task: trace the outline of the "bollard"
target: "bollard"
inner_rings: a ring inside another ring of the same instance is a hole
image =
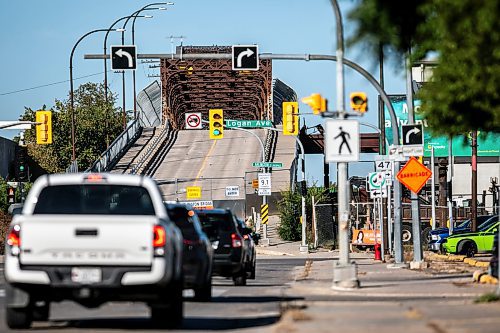
[[[375,258],[373,259],[381,261],[382,260],[381,253],[381,245],[378,243],[374,245],[374,248]]]

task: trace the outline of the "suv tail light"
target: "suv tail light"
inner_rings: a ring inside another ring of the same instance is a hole
[[[153,245],[154,255],[156,256],[160,256],[164,255],[165,252],[164,247],[166,244],[166,232],[164,227],[160,225],[155,225],[153,228]]]
[[[10,248],[11,255],[15,256],[19,255],[21,243],[20,231],[21,229],[20,225],[16,224],[12,226],[12,227],[9,231],[7,238],[7,243]]]
[[[232,235],[231,233],[232,245],[233,248],[237,248],[242,246],[242,240],[240,236],[234,233]]]

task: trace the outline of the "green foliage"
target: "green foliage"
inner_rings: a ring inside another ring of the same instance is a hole
[[[7,190],[8,186],[5,180],[1,177],[0,178],[0,211],[3,212],[7,212],[9,204],[7,202]]]
[[[301,197],[298,191],[281,191],[282,198],[277,205],[280,217],[280,224],[277,229],[279,237],[286,241],[296,241],[301,239],[301,226],[300,222],[301,208]]]
[[[107,142],[111,142],[123,130],[121,110],[114,107],[116,97],[108,91],[108,101],[106,105],[103,84],[87,83],[80,86],[74,93],[75,142],[76,154],[80,171],[84,170],[92,164],[107,147]],[[37,145],[35,128],[25,131],[25,140],[28,147],[28,154],[42,167],[50,173],[64,172],[71,162],[72,153],[71,130],[71,107],[69,97],[67,101],[55,100],[55,107],[49,108],[53,112],[52,116],[53,132],[53,145]],[[27,107],[21,120],[35,121],[35,110]],[[44,105],[40,110],[48,108]]]
[[[440,31],[444,38],[436,46],[437,51],[441,54],[439,64],[433,72],[433,80],[424,86],[419,96],[423,100],[422,109],[427,118],[429,125],[436,133],[454,135],[467,133],[471,130],[478,130],[488,132],[500,132],[500,54],[500,21],[497,16],[500,9],[500,0],[488,1],[472,1],[435,0],[434,11],[440,13],[434,20],[436,28]]]
[[[375,51],[381,45],[391,49],[401,58],[411,46],[413,61],[421,59],[431,51],[437,55],[439,65],[434,69],[432,82],[426,83],[418,96],[422,101],[422,108],[431,129],[436,134],[458,135],[466,133],[472,130],[487,132],[500,132],[500,51],[500,21],[497,16],[500,11],[500,0],[481,1],[473,0],[438,0],[406,1],[403,6],[399,1],[375,0],[361,0],[360,4],[349,16],[358,22],[356,34],[352,42],[367,41]]]
[[[302,211],[302,199],[301,194],[297,191],[281,191],[282,199],[277,204],[281,222],[277,230],[281,239],[288,241],[296,241],[301,240],[302,232],[302,226],[300,222]],[[306,202],[307,235],[311,235],[312,217],[312,197],[314,196],[314,202],[320,202],[326,199],[328,195],[324,187],[320,187],[312,186],[307,189]],[[298,182],[296,189],[301,185]]]
[[[487,303],[496,302],[500,301],[500,296],[494,293],[486,293],[488,294],[484,294],[477,298],[474,302],[477,303]]]

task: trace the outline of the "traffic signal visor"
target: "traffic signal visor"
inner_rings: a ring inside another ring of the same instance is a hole
[[[356,112],[363,113],[364,113],[368,110],[367,101],[367,97],[366,93],[360,92],[354,92],[350,94],[350,101],[351,109]]]
[[[52,111],[36,111],[36,122],[39,123],[36,127],[36,138],[37,144],[52,144]]]
[[[282,120],[283,124],[283,135],[298,135],[299,129],[299,118],[298,114],[299,110],[298,106],[298,102],[283,102],[282,106],[283,112]]]
[[[327,100],[317,93],[315,93],[307,97],[302,98],[301,101],[304,103],[309,105],[312,109],[314,114],[320,114],[318,113],[327,111]]]
[[[221,109],[210,109],[209,112],[209,132],[210,139],[222,139],[223,137],[223,110]]]

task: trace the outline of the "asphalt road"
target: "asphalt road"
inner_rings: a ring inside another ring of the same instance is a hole
[[[234,286],[231,280],[218,277],[213,278],[213,301],[209,303],[192,302],[190,298],[191,291],[185,291],[185,317],[182,327],[174,331],[185,332],[193,331],[245,329],[246,332],[259,331],[272,324],[276,323],[280,317],[280,301],[292,300],[284,296],[287,284],[294,279],[295,270],[305,265],[305,259],[282,258],[270,259],[263,259],[259,258],[257,262],[257,269],[256,280],[248,280],[248,285],[241,287]],[[38,332],[114,332],[143,331],[153,332],[158,331],[150,326],[148,307],[140,303],[117,303],[107,304],[97,309],[90,310],[71,302],[64,302],[51,304],[51,313],[49,322],[35,322],[32,327]],[[0,279],[0,332],[15,332],[8,329],[5,323],[5,282],[2,273]],[[0,267],[3,274],[3,263]]]

